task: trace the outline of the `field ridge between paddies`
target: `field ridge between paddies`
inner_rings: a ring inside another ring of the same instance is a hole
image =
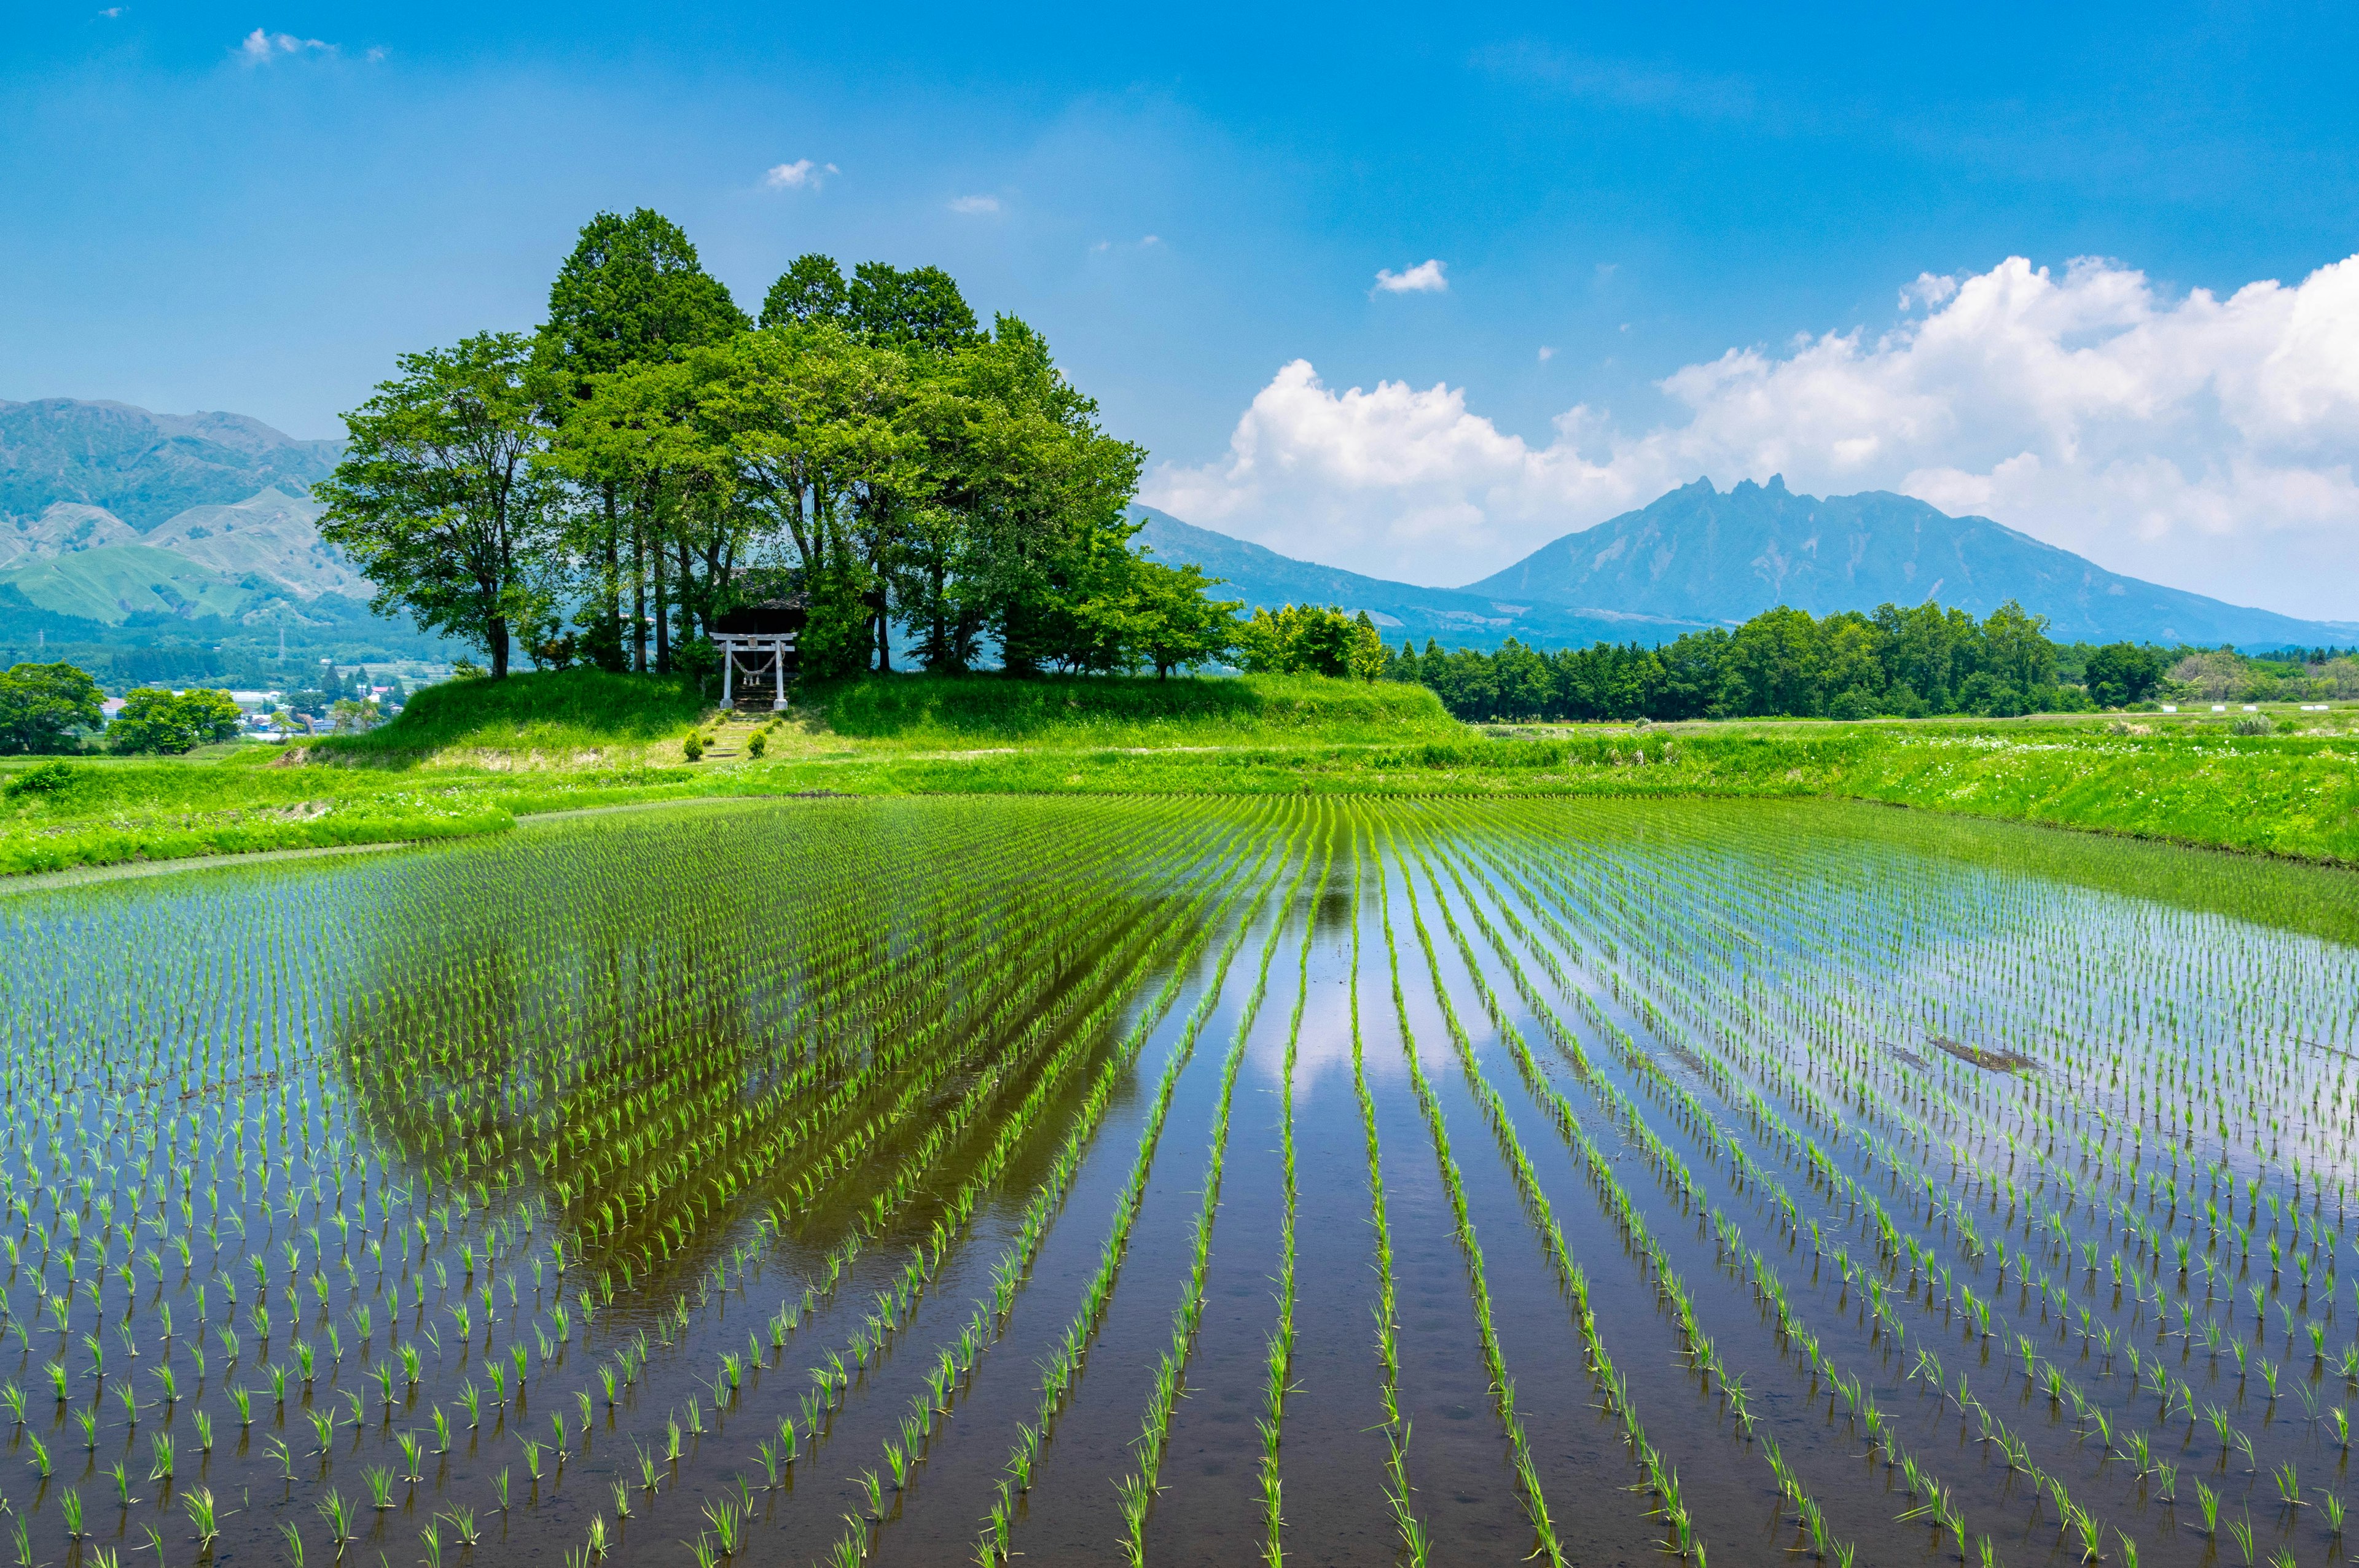
[[[293,746],[223,747],[180,759],[27,759],[0,764],[0,873],[278,849],[466,837],[505,831],[522,816],[604,806],[733,795],[1826,795],[2300,859],[2359,865],[2359,741],[2330,722],[2277,734],[2234,735],[2223,726],[2089,719],[1788,722],[1479,730],[1451,720],[1424,687],[1283,676],[1232,679],[874,677],[816,689],[788,713],[718,713],[671,681],[579,670],[428,687],[393,724]]]

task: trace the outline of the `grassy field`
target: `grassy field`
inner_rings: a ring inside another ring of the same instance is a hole
[[[371,733],[290,747],[232,746],[172,760],[90,759],[0,763],[0,871],[499,832],[524,816],[657,800],[793,794],[992,794],[1830,796],[2359,865],[2359,742],[2348,714],[2285,716],[2294,731],[2240,736],[2205,717],[1474,729],[1452,721],[1424,688],[1298,677],[1159,681],[896,677],[823,687],[774,723],[759,715],[726,722],[669,682],[569,671],[422,691],[397,722]],[[708,743],[702,761],[689,762],[683,742],[693,731]]]

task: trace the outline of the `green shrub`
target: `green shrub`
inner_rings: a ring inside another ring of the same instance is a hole
[[[702,735],[691,730],[682,740],[682,748],[684,759],[690,762],[700,762],[706,747]]]
[[[67,789],[77,776],[78,771],[61,762],[51,762],[39,764],[10,778],[0,792],[10,799],[27,795],[56,795]]]

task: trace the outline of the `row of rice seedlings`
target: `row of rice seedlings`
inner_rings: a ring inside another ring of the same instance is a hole
[[[1069,1032],[1050,1066],[1037,1076],[1027,1099],[996,1123],[992,1148],[969,1172],[948,1207],[949,1223],[929,1252],[922,1249],[905,1271],[904,1287],[853,1336],[852,1374],[876,1357],[908,1322],[918,1294],[938,1272],[959,1232],[975,1213],[977,1202],[1030,1136],[1040,1112],[1063,1090],[1071,1072],[1093,1050],[1099,1028],[1129,996],[1129,981],[1169,956],[1170,974],[1103,1062],[1083,1101],[1073,1128],[1028,1205],[1018,1235],[993,1273],[994,1292],[975,1307],[960,1339],[961,1357],[938,1349],[926,1411],[903,1423],[902,1443],[887,1444],[886,1462],[898,1491],[938,1414],[946,1414],[954,1378],[971,1373],[974,1357],[995,1337],[1032,1256],[1043,1240],[1055,1205],[1079,1168],[1081,1155],[1119,1079],[1179,994],[1189,964],[1258,871],[1258,861],[1243,880],[1223,877],[1230,889],[1208,919],[1203,905],[1216,887],[1208,884],[1134,961],[1126,979],[1107,989],[1091,1015]],[[849,1389],[850,1374],[823,1373],[838,1398]],[[824,1435],[815,1418],[808,1427],[814,1446]]]
[[[1262,955],[1220,1070],[1220,1095],[1212,1105],[1212,1131],[1189,1258],[1189,1276],[1180,1291],[1180,1306],[1173,1310],[1170,1341],[1158,1364],[1137,1437],[1129,1443],[1138,1465],[1114,1484],[1123,1509],[1123,1558],[1134,1566],[1147,1560],[1147,1517],[1152,1509],[1173,1410],[1187,1384],[1187,1359],[1196,1346],[1196,1327],[1203,1319],[1203,1280],[1212,1256],[1212,1220],[1220,1210],[1220,1178],[1229,1157],[1229,1105],[1236,1093],[1236,1069],[1245,1062],[1245,1043],[1269,989],[1269,964],[1312,860],[1306,846],[1262,946]],[[1076,1346],[1081,1322],[1093,1330],[1104,1311],[1104,1295],[1093,1292],[1064,1338],[1065,1346]],[[1045,1379],[1037,1431],[1045,1439],[1064,1388],[1051,1392]],[[1114,1287],[1114,1270],[1098,1269],[1106,1293]]]
[[[1712,1342],[1697,1325],[1689,1292],[1606,1158],[1593,1143],[1568,1102],[1539,1070],[1521,1033],[1501,1010],[1483,973],[1480,959],[1459,926],[1421,846],[1411,846],[1434,891],[1437,911],[1462,957],[1472,983],[1535,1101],[1584,1156],[1584,1163],[1625,1232],[1653,1262],[1660,1292],[1672,1304],[1685,1353],[1702,1376],[1705,1391],[1718,1375],[1724,1402],[1741,1436],[1753,1437],[1753,1425],[1742,1385],[1725,1374]],[[1446,998],[1439,967],[1417,903],[1414,882],[1403,868],[1413,917],[1449,1029],[1469,1082],[1508,1156],[1509,1167],[1574,1298],[1593,1368],[1602,1365],[1626,1411],[1626,1391],[1621,1390],[1596,1336],[1584,1280],[1571,1261],[1506,1108],[1481,1071],[1479,1057]],[[1532,989],[1512,951],[1487,921],[1445,852],[1443,860],[1470,914],[1552,1039],[1568,1044],[1567,1055],[1591,1087],[1613,1094],[1612,1086],[1593,1075],[1576,1040]],[[1848,1565],[1855,1548],[1830,1537],[1818,1499],[1800,1487],[1772,1445],[1762,1450],[1817,1554]],[[1633,1412],[1625,1413],[1634,1444],[1663,1498],[1675,1549],[1685,1552],[1692,1528],[1678,1509],[1676,1476],[1666,1477]],[[1686,1171],[1625,1101],[1619,1118],[1683,1200],[1700,1199]]]
[[[1051,1034],[1083,997],[1099,996],[1096,1011],[1070,1032],[1053,1065],[1038,1077],[1026,1104],[998,1124],[995,1148],[967,1177],[934,1225],[931,1249],[920,1248],[903,1269],[893,1292],[879,1292],[878,1307],[852,1336],[850,1368],[836,1352],[814,1374],[822,1378],[821,1408],[806,1410],[807,1430],[814,1445],[823,1436],[821,1415],[846,1392],[860,1369],[882,1353],[887,1340],[907,1320],[919,1293],[950,1250],[949,1243],[973,1211],[976,1200],[1027,1135],[1039,1109],[1064,1081],[1064,1072],[1095,1037],[1095,1022],[1127,995],[1127,981],[1102,989],[1093,982],[1128,959],[1132,974],[1140,973],[1168,939],[1175,942],[1191,928],[1197,910],[1189,910],[1142,949],[1135,940],[1103,953],[1087,980],[1068,992],[1056,1011],[1039,1021],[1042,1038]],[[904,1439],[887,1454],[887,1466],[900,1482],[920,1454],[916,1444],[931,1427],[931,1417],[904,1418]],[[791,1422],[782,1424],[777,1444],[762,1444],[763,1460],[773,1476],[797,1456]],[[857,1235],[832,1254],[827,1292],[849,1275],[849,1263],[859,1252]],[[886,1186],[903,1198],[916,1192],[923,1164],[906,1162],[899,1174]],[[930,1381],[939,1397],[926,1410],[939,1410],[947,1396],[943,1366],[953,1362],[946,1351]],[[712,1532],[722,1542],[715,1548],[701,1534],[696,1547],[728,1553],[727,1519],[714,1518]],[[943,1139],[928,1139],[919,1152],[929,1157],[943,1146]],[[890,1205],[869,1211],[879,1227],[894,1211]],[[874,1496],[882,1496],[873,1470],[862,1476]],[[1199,871],[1226,863],[1218,854],[1200,861]],[[1055,1180],[1070,1178],[1071,1161],[1060,1162]],[[1159,1011],[1153,1009],[1140,1025],[1141,1034]],[[808,1311],[817,1292],[810,1291],[804,1303]],[[970,1324],[969,1342],[978,1331]]]
[[[1751,1263],[1756,1292],[1776,1303],[1778,1329],[1801,1346],[1806,1358],[1863,1423],[1873,1447],[1883,1449],[1887,1465],[1905,1465],[1914,1492],[1921,1467],[1904,1454],[1873,1400],[1863,1396],[1858,1378],[1845,1379],[1791,1308],[1784,1290],[1766,1259],[1744,1247],[1743,1236],[1716,1206],[1708,1206],[1715,1238],[1727,1251]],[[1627,1129],[1684,1200],[1700,1199],[1683,1166],[1672,1156],[1640,1114],[1609,1084],[1594,1078],[1574,1042],[1567,1053],[1613,1109],[1616,1121]],[[1764,1453],[1777,1476],[1781,1493],[1794,1507],[1816,1552],[1847,1562],[1854,1549],[1827,1536],[1821,1506],[1803,1488],[1773,1444],[1765,1444]],[[1790,1209],[1792,1200],[1721,1130],[1708,1109],[1688,1091],[1674,1085],[1691,1119],[1716,1151],[1773,1189],[1772,1213],[1779,1212],[1777,1198]],[[1462,881],[1458,888],[1469,912],[1551,1036],[1570,1043],[1571,1035],[1526,981],[1512,951],[1491,926]],[[1493,1014],[1535,1094],[1572,1137],[1586,1141],[1570,1108],[1533,1067],[1521,1035],[1493,1006]],[[1909,1517],[1926,1517],[1955,1535],[1962,1556],[1965,1548],[1963,1517],[1936,1484],[1929,1486],[1930,1503],[1910,1510]],[[1445,901],[1440,905],[1487,1002],[1491,1000],[1481,979],[1474,955],[1455,927]],[[2003,1445],[2019,1453],[2022,1445],[1984,1410],[1980,1411],[1986,1441],[1995,1430]],[[1886,1300],[1875,1294],[1871,1311],[1898,1336],[1901,1328]],[[1857,1281],[1870,1292],[1875,1286],[1837,1252],[1846,1281]],[[1732,1395],[1733,1411],[1741,1429],[1751,1428],[1742,1394]],[[1590,1166],[1613,1182],[1610,1165],[1591,1147]],[[1614,1182],[1619,1208],[1628,1209],[1628,1199]],[[1649,1237],[1646,1245],[1659,1258],[1659,1249]]]
[[[1865,1420],[1871,1440],[1879,1442],[1886,1450],[1887,1464],[1905,1463],[1913,1485],[1920,1468],[1899,1453],[1897,1443],[1892,1442],[1872,1400],[1862,1401],[1857,1379],[1847,1381],[1830,1366],[1820,1344],[1801,1330],[1801,1340],[1811,1361],[1824,1373],[1848,1404]],[[1673,1091],[1684,1098],[1696,1125],[1701,1128],[1717,1151],[1729,1155],[1740,1169],[1752,1172],[1757,1181],[1767,1181],[1787,1212],[1792,1209],[1791,1200],[1745,1153],[1741,1147],[1726,1138],[1708,1110],[1687,1090],[1676,1087]],[[1897,1331],[1900,1326],[1875,1282],[1867,1280],[1837,1248],[1833,1249],[1847,1281],[1859,1281],[1872,1299],[1872,1312]],[[1798,1328],[1783,1291],[1758,1253],[1751,1255],[1758,1286],[1771,1294],[1777,1303],[1781,1327],[1792,1331]],[[1936,1487],[1932,1490],[1933,1507],[1911,1511],[1947,1524],[1959,1540],[1963,1552],[1962,1520]],[[2003,1422],[1996,1422],[1977,1403],[1986,1442],[1995,1433],[2004,1450],[2020,1455],[2024,1445],[2007,1433]],[[1723,1242],[1743,1255],[1742,1237],[1715,1207],[1712,1212],[1714,1227]],[[1654,1136],[1638,1122],[1635,1109],[1620,1100],[1620,1116],[1645,1141]],[[2045,1479],[2034,1469],[2035,1480]],[[1512,964],[1512,956],[1502,953]],[[1479,908],[1474,916],[1480,921]]]
[[[1535,1100],[1584,1156],[1584,1162],[1622,1227],[1654,1264],[1660,1292],[1671,1302],[1684,1351],[1701,1374],[1707,1393],[1715,1376],[1721,1378],[1723,1400],[1742,1436],[1752,1438],[1753,1425],[1743,1387],[1722,1368],[1714,1344],[1697,1325],[1690,1293],[1606,1159],[1591,1142],[1568,1102],[1538,1069],[1521,1033],[1501,1011],[1482,973],[1480,960],[1458,925],[1421,846],[1410,846],[1434,890],[1437,911],[1462,957],[1472,983]],[[1526,1204],[1535,1217],[1548,1250],[1574,1299],[1593,1373],[1601,1370],[1610,1405],[1621,1405],[1633,1445],[1658,1491],[1673,1537],[1666,1546],[1703,1555],[1679,1501],[1676,1474],[1668,1474],[1627,1403],[1627,1395],[1597,1338],[1584,1277],[1571,1260],[1504,1103],[1482,1073],[1478,1055],[1447,1000],[1441,975],[1418,907],[1413,880],[1403,868],[1413,918],[1451,1035],[1472,1089],[1498,1137]],[[1816,1554],[1848,1565],[1856,1548],[1830,1537],[1820,1504],[1799,1483],[1772,1444],[1761,1449]],[[1464,905],[1552,1038],[1569,1044],[1568,1055],[1587,1078],[1590,1071],[1576,1041],[1531,989],[1512,953],[1458,881]],[[1625,1103],[1623,1121],[1670,1182],[1686,1183],[1686,1172]],[[1688,1184],[1677,1186],[1682,1200],[1699,1197]],[[1459,873],[1445,853],[1442,862],[1455,881]]]
[[[2013,1261],[2024,1281],[2043,1294],[2062,1298],[2062,1290],[2051,1284],[2025,1253],[2008,1259],[2003,1239],[1993,1244],[1999,1257],[2002,1285],[2007,1263]],[[1953,1293],[1968,1316],[1978,1318],[1985,1336],[1991,1333],[1991,1303],[1977,1299],[1971,1288],[1960,1282]],[[1860,1194],[1857,1198],[1875,1216],[1880,1239],[1888,1254],[1897,1254],[1900,1243],[1894,1227],[1873,1195]],[[1928,1198],[1929,1217],[1940,1217],[1973,1239],[1972,1219],[1940,1197]],[[2050,1366],[2049,1385],[2058,1402],[2069,1395],[2078,1410],[2087,1405],[2070,1376]],[[1975,1182],[1995,1191],[2000,1183],[1971,1159],[1964,1163]],[[2152,1368],[2166,1415],[2170,1402],[2170,1383],[2158,1366]],[[1897,1173],[1900,1168],[1896,1156],[1869,1132],[1862,1136]],[[2194,1415],[2192,1397],[2182,1389],[2179,1398],[2190,1421]],[[1912,1236],[1905,1239],[1912,1264],[1912,1289],[1918,1248]],[[2100,1414],[2093,1433],[2109,1441],[2110,1433]],[[2135,1347],[2125,1346],[2134,1377],[2139,1369]],[[2037,1370],[2027,1355],[2026,1379],[2036,1379]],[[1942,1284],[1944,1298],[1953,1295],[1945,1270]],[[2065,1229],[2061,1217],[2051,1217],[2060,1233]],[[2143,1475],[2148,1466],[2142,1463],[2136,1468]],[[2121,1266],[2116,1253],[2116,1283]],[[2019,1335],[2016,1337],[2027,1346],[2028,1338]],[[1897,1113],[1904,1121],[1908,1120],[1904,1110]]]
[[[838,1111],[866,1097],[891,1068],[910,1061],[922,1065],[894,1103],[853,1124],[786,1184],[797,1204],[808,1204],[830,1179],[856,1169],[877,1141],[903,1122],[910,1109],[949,1075],[966,1067],[973,1055],[1031,1014],[1041,997],[1070,978],[1070,965],[1094,935],[1104,912],[1120,905],[1125,892],[1118,884],[1078,908],[1064,900],[1046,900],[1043,914],[1054,913],[1049,955],[1025,951],[1029,932],[1019,915],[999,972],[981,986],[959,984],[967,978],[952,973],[934,995],[921,995],[911,1002],[929,1015],[914,1027],[895,1030],[897,1038],[888,1049],[870,1051],[858,1072],[833,1095],[782,1127],[773,1111],[793,1103],[794,1084],[777,1085],[768,1104],[736,1112],[737,1127],[758,1135],[744,1150],[706,1149],[705,1159],[734,1153],[736,1163],[699,1176],[724,1199],[780,1164],[810,1134],[828,1126]],[[1205,851],[1201,838],[1184,838],[1132,864],[1123,882],[1133,888],[1160,881],[1169,864]],[[938,997],[941,992],[967,1000],[979,1018],[954,1003],[945,1010]],[[791,1212],[781,1199],[771,1206],[773,1215],[782,1220]],[[944,1039],[964,1043],[961,1049],[940,1049]]]
[[[919,1189],[924,1170],[947,1140],[929,1135],[884,1184],[895,1201],[866,1208],[864,1227],[830,1253],[827,1278],[807,1289],[798,1317],[810,1314],[851,1276],[851,1264],[863,1251],[863,1240]],[[1091,974],[1066,992],[1055,1010],[1038,1018],[1023,1037],[1038,1042],[1057,1037],[1069,1014],[1087,998],[1097,995],[1100,983],[1124,962],[1145,963],[1137,954],[1153,951],[1160,939],[1146,942],[1144,934],[1134,929],[1128,941],[1101,954]],[[938,1267],[949,1241],[944,1220],[939,1217],[933,1224],[933,1244],[928,1268]],[[971,1180],[949,1206],[949,1218],[957,1220],[969,1211],[975,1184]],[[1069,1065],[1090,1035],[1085,1027],[1065,1040],[1064,1054],[1055,1059]],[[1054,1071],[1035,1085],[1033,1095],[1035,1104],[1063,1081]],[[1002,1075],[995,1071],[978,1076],[975,1083],[988,1087],[1000,1083]],[[1217,855],[1205,860],[1198,871],[1220,866],[1221,859]],[[968,1110],[953,1115],[962,1124],[973,1119],[971,1093]],[[774,1323],[774,1346],[783,1338]],[[1009,1128],[1002,1126],[1003,1141],[1011,1135]],[[772,1228],[777,1227],[775,1211],[770,1217]]]
[[[414,1384],[416,1378],[416,1368],[413,1362],[408,1369],[411,1375],[408,1380]],[[542,1346],[545,1357],[549,1347],[545,1340]],[[584,1315],[587,1316],[588,1311],[587,1303],[585,1302],[584,1308]],[[487,1319],[491,1314],[487,1306],[486,1313]],[[332,1325],[330,1331],[332,1338],[333,1332],[333,1328]],[[562,1325],[560,1321],[560,1337],[563,1333]],[[560,1320],[562,1316],[562,1308],[560,1307]],[[410,1352],[413,1356],[415,1352]],[[489,1260],[484,1260],[488,1263]]]
[[[1414,1509],[1407,1462],[1412,1424],[1402,1417],[1399,1403],[1399,1342],[1391,1238],[1386,1203],[1375,1102],[1367,1085],[1358,1000],[1364,865],[1360,824],[1354,819],[1352,829],[1353,881],[1352,959],[1348,983],[1354,1090],[1360,1110],[1365,1144],[1377,1279],[1376,1344],[1383,1374],[1379,1390],[1386,1414],[1383,1429],[1386,1442],[1386,1494],[1400,1541],[1400,1551],[1410,1568],[1427,1568],[1433,1549],[1430,1535]]]
[[[1519,1493],[1537,1541],[1532,1557],[1546,1556],[1551,1564],[1562,1564],[1563,1552],[1515,1403],[1515,1390],[1499,1347],[1482,1254],[1440,1104],[1419,1063],[1416,1041],[1400,980],[1397,945],[1390,914],[1389,879],[1381,850],[1377,857],[1379,909],[1386,943],[1389,977],[1412,1089],[1426,1121],[1451,1202],[1456,1236],[1467,1263],[1471,1294],[1493,1400],[1517,1478]],[[1443,990],[1437,985],[1436,997],[1449,1012]]]
[[[850,1336],[850,1363],[836,1350],[811,1369],[821,1398],[805,1409],[806,1434],[813,1450],[825,1439],[822,1419],[847,1397],[854,1378],[880,1357],[914,1312],[917,1301],[952,1250],[954,1242],[1016,1151],[1027,1142],[1041,1111],[1060,1093],[1147,969],[1173,954],[1170,978],[1106,1061],[1083,1104],[1082,1120],[1093,1126],[1115,1079],[1175,998],[1189,958],[1201,946],[1210,927],[1201,923],[1205,900],[1229,879],[1227,858],[1216,855],[1201,862],[1194,903],[1179,911],[1176,918],[1102,954],[1093,970],[1030,1026],[1040,1038],[1062,1042],[1034,1078],[1024,1102],[995,1121],[991,1147],[968,1171],[934,1222],[932,1246],[915,1249],[892,1292],[878,1293],[878,1305]],[[979,1305],[962,1340],[965,1364],[941,1350],[918,1415],[904,1420],[901,1443],[888,1444],[886,1465],[900,1490],[932,1430],[936,1414],[946,1411],[951,1377],[971,1370],[988,1314]],[[908,1165],[884,1186],[894,1201],[871,1210],[866,1234],[882,1234],[905,1203],[919,1193],[926,1166]],[[1044,1191],[1060,1193],[1078,1165],[1079,1145],[1070,1142],[1052,1163]],[[1023,1245],[1035,1248],[1044,1234],[1049,1202],[1038,1195],[1028,1209]],[[868,1520],[853,1519],[856,1533],[881,1517],[882,1483],[871,1470],[860,1477],[872,1497]],[[994,1279],[1009,1301],[1022,1264],[1005,1260]],[[919,1148],[930,1162],[947,1141],[929,1137]],[[788,1464],[794,1455],[794,1439],[781,1427]],[[1067,1016],[1093,998],[1090,1011],[1073,1022]],[[1222,909],[1236,895],[1234,882]]]
[[[1267,1340],[1264,1413],[1256,1424],[1264,1444],[1258,1472],[1263,1496],[1265,1533],[1263,1556],[1269,1568],[1281,1568],[1283,1559],[1280,1450],[1285,1398],[1289,1390],[1292,1354],[1295,1342],[1297,1173],[1294,1127],[1294,1082],[1301,1022],[1310,994],[1308,967],[1317,922],[1306,914],[1298,961],[1297,991],[1283,1054],[1280,1125],[1282,1164],[1282,1207],[1277,1321]],[[1325,839],[1316,890],[1324,890],[1333,863],[1332,832],[1321,835]]]

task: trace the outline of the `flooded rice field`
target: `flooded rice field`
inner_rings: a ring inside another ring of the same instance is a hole
[[[2341,1561],[2359,1360],[2359,1274],[2344,1282],[2359,1060],[2359,886],[2346,874],[1829,803],[850,801],[772,802],[589,818],[416,852],[216,871],[2,897],[5,1526],[17,1563],[2299,1563]]]

